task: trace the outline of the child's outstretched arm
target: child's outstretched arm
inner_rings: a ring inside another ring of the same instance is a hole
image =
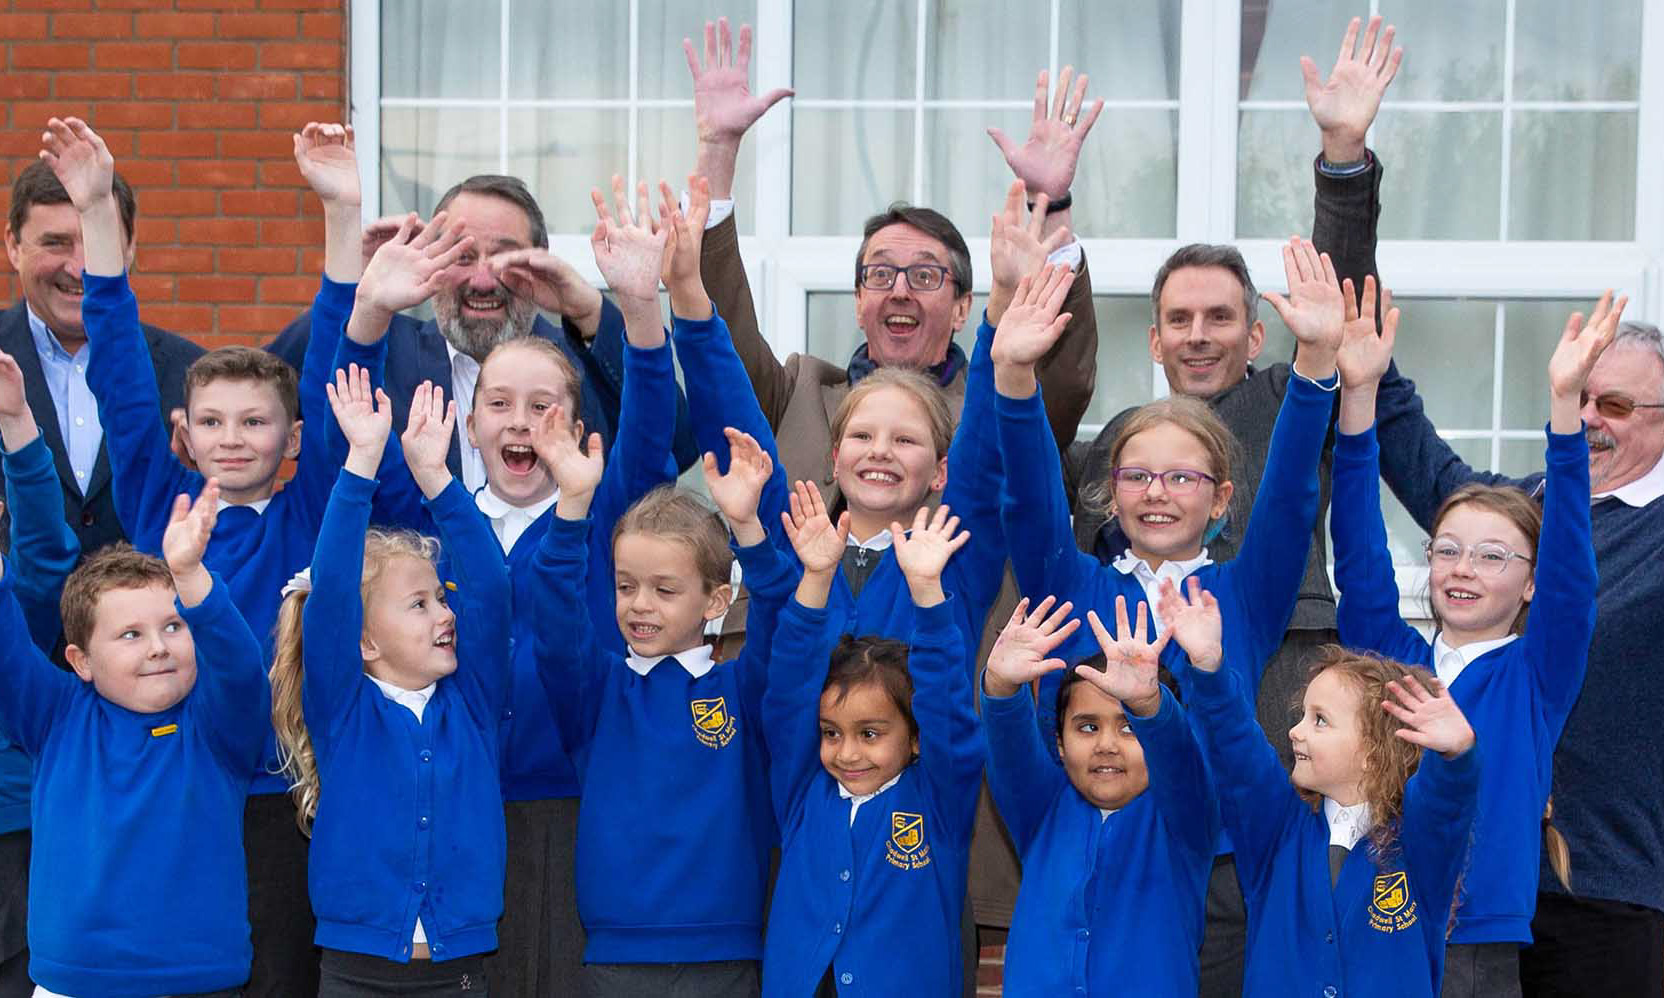
[[[664,266],[670,228],[652,217],[646,182],[638,184],[635,209],[633,213],[622,176],[614,175],[612,181],[614,208],[609,210],[599,188],[592,189],[592,200],[599,218],[591,239],[597,265],[617,299],[625,320],[628,344],[645,349],[661,346],[666,340],[658,298],[660,276]]]
[[[794,597],[802,606],[813,609],[825,608],[846,547],[849,528],[849,512],[844,510],[834,527],[816,483],[798,481],[790,498],[788,511],[781,514],[782,527],[804,570]]]
[[[0,658],[0,739],[19,745],[32,756],[38,755],[61,711],[68,706],[81,682],[76,676],[54,665],[31,640],[30,629],[13,591],[15,571],[10,558],[0,560],[0,646],[8,649]]]
[[[195,494],[203,479],[180,465],[170,449],[169,436],[159,419],[160,397],[152,363],[139,320],[137,304],[125,275],[129,248],[113,192],[114,160],[103,140],[80,119],[49,119],[41,154],[69,194],[82,222],[84,260],[82,312],[89,345],[87,380],[97,402],[112,471],[112,492],[121,524],[136,548],[155,553],[170,515],[173,497],[181,492]]]
[[[50,653],[62,628],[59,607],[63,584],[81,557],[80,542],[63,518],[62,489],[50,450],[44,442],[27,399],[22,373],[14,358],[0,350],[0,434],[6,507],[11,510],[9,547],[11,583],[37,647]]]
[[[1400,842],[1413,878],[1421,878],[1424,896],[1441,906],[1430,913],[1442,917],[1468,859],[1472,824],[1476,816],[1481,768],[1474,732],[1449,692],[1441,689],[1428,690],[1411,675],[1387,684],[1389,696],[1380,707],[1404,725],[1395,735],[1424,749],[1420,765],[1405,788]]]
[[[469,494],[448,470],[446,460],[456,421],[456,402],[446,402],[443,387],[423,385],[413,395],[407,427],[401,438],[402,452],[440,536],[442,551],[441,569],[456,578],[443,580],[453,595],[456,622],[458,667],[452,678],[480,727],[493,731],[500,722],[502,705],[509,691],[512,600],[509,573],[492,528]]]
[[[1037,679],[1068,667],[1064,660],[1051,655],[1078,627],[1079,619],[1069,619],[1074,604],[1065,602],[1053,609],[1056,597],[1047,597],[1029,613],[1029,600],[1021,599],[990,652],[982,677],[981,710],[988,747],[988,782],[993,798],[1020,855],[1026,852],[1066,776],[1042,741],[1031,690]]]

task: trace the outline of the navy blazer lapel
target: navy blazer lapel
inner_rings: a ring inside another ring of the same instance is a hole
[[[411,384],[411,391],[425,379],[443,387],[447,399],[453,399],[453,375],[446,341],[435,320],[430,319],[421,325],[415,338],[418,348],[418,375]],[[459,402],[456,428],[451,440],[446,465],[459,482],[462,478],[459,435],[466,433],[467,413],[463,411]],[[407,423],[410,398],[404,399]]]
[[[24,303],[20,302],[0,318],[0,348],[13,357],[19,366],[25,386],[26,398],[47,445],[53,454],[55,466],[62,482],[78,494],[85,494],[75,480],[57,417],[56,407],[47,384],[30,328]],[[104,460],[101,446],[100,460]]]

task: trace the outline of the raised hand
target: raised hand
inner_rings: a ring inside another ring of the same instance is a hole
[[[1358,162],[1364,158],[1366,134],[1376,115],[1385,91],[1397,73],[1403,57],[1403,49],[1392,47],[1395,30],[1390,24],[1378,35],[1382,22],[1381,16],[1371,16],[1361,44],[1357,45],[1360,19],[1355,17],[1350,21],[1335,64],[1326,80],[1319,79],[1316,62],[1302,55],[1300,62],[1307,104],[1323,135],[1323,158],[1332,163]]]
[[[652,216],[645,182],[638,184],[636,207],[633,213],[622,176],[614,175],[612,181],[614,208],[609,210],[599,188],[592,189],[592,200],[599,220],[591,239],[597,265],[612,291],[621,298],[639,302],[652,301],[656,302],[669,234],[669,226],[659,224]]]
[[[530,443],[539,460],[547,467],[561,493],[561,501],[583,499],[587,511],[587,500],[599,485],[604,472],[604,450],[599,433],[591,433],[586,441],[580,441],[581,424],[573,420],[563,405],[557,403],[544,412],[541,419],[532,427]]]
[[[326,394],[337,424],[349,445],[349,454],[344,467],[361,477],[374,478],[391,429],[391,406],[384,392],[379,389],[372,390],[369,371],[351,363],[346,371],[337,369],[334,382],[325,384]]]
[[[293,136],[294,158],[302,176],[324,202],[356,206],[361,203],[360,181],[355,150],[353,126],[330,123],[308,122],[301,131]]]
[[[1088,83],[1088,76],[1082,73],[1071,91],[1074,68],[1066,65],[1060,72],[1055,100],[1048,102],[1048,72],[1042,69],[1037,76],[1031,130],[1024,144],[1019,146],[998,128],[988,128],[988,133],[999,148],[1016,177],[1034,194],[1046,194],[1055,202],[1069,192],[1078,164],[1082,144],[1103,109],[1104,101],[1098,98],[1083,114],[1082,107]]]
[[[413,212],[406,216],[396,232],[374,252],[360,280],[355,309],[364,308],[383,319],[378,334],[385,329],[386,319],[393,313],[416,306],[432,297],[443,285],[445,271],[474,247],[474,237],[464,234],[465,222],[459,218],[453,223],[446,212],[439,212],[424,226]]]
[[[1551,392],[1554,396],[1572,398],[1579,396],[1596,361],[1613,340],[1628,300],[1626,295],[1613,302],[1614,292],[1609,289],[1603,294],[1585,325],[1583,313],[1575,312],[1568,318],[1559,341],[1549,361],[1548,373]]]
[[[1319,253],[1310,242],[1295,235],[1282,250],[1289,292],[1287,297],[1273,291],[1262,295],[1277,311],[1299,343],[1294,367],[1304,376],[1319,380],[1332,376],[1335,370],[1334,357],[1340,346],[1345,318],[1345,302],[1333,264],[1327,253]]]
[[[752,28],[747,23],[740,26],[738,55],[733,52],[732,39],[727,18],[720,18],[716,24],[705,23],[703,62],[699,57],[691,40],[684,38],[683,48],[694,83],[694,102],[699,142],[738,144],[747,130],[778,101],[793,94],[792,89],[780,88],[755,97],[749,90],[748,72],[752,45]]]
[[[539,308],[578,322],[593,314],[598,320],[601,307],[601,293],[588,283],[570,263],[544,248],[537,247],[511,251],[495,255],[487,262],[491,272],[511,293],[535,303]]]
[[[1088,612],[1088,622],[1107,661],[1102,671],[1084,664],[1076,666],[1075,673],[1109,696],[1121,701],[1128,712],[1141,717],[1153,716],[1160,707],[1159,657],[1169,638],[1169,632],[1162,632],[1152,644],[1147,637],[1146,603],[1138,602],[1136,627],[1130,627],[1125,596],[1116,596],[1116,632],[1111,636],[1094,610]]]
[[[15,358],[0,350],[0,437],[6,451],[15,452],[33,441],[38,432],[31,409],[28,403],[23,376]]]
[[[1007,398],[1029,398],[1039,389],[1034,367],[1058,339],[1072,317],[1071,313],[1059,312],[1076,275],[1066,266],[1045,265],[1037,274],[1023,277],[1018,284],[1012,302],[1000,319],[991,348],[997,392]]]
[[[447,403],[443,386],[424,381],[414,392],[405,431],[400,438],[405,460],[414,480],[428,499],[433,499],[449,485],[452,477],[446,465],[456,420],[456,405],[454,400]]]
[[[40,158],[46,162],[67,192],[75,208],[83,214],[96,204],[113,197],[114,160],[104,140],[83,121],[75,116],[64,119],[51,117],[42,136]]]
[[[1413,675],[1388,682],[1386,688],[1392,697],[1382,702],[1381,708],[1405,726],[1395,731],[1397,737],[1407,742],[1439,753],[1448,759],[1455,759],[1475,744],[1475,734],[1464,714],[1447,691],[1430,691]]]
[[[916,511],[911,531],[902,531],[900,522],[890,524],[896,561],[914,594],[915,605],[929,605],[942,599],[941,577],[949,558],[970,540],[969,531],[959,531],[960,518],[953,515],[947,504],[940,504],[933,513],[927,506]],[[922,599],[923,594],[933,595],[936,599]]]
[[[756,543],[762,531],[758,516],[758,506],[761,494],[773,471],[773,459],[753,437],[732,427],[726,427],[724,432],[729,444],[729,471],[725,474],[719,473],[716,455],[707,451],[703,457],[703,471],[711,497],[743,545],[749,542],[739,537],[741,525],[757,527],[749,543]]]
[[[1202,589],[1200,580],[1192,576],[1185,579],[1188,598],[1168,579],[1163,580],[1158,592],[1157,609],[1169,634],[1185,652],[1193,667],[1205,672],[1216,672],[1222,663],[1222,619],[1216,599],[1211,592]]]
[[[212,586],[202,560],[217,519],[220,493],[217,479],[209,478],[194,503],[185,493],[176,496],[162,542],[162,554],[172,576],[181,602],[188,607],[200,604]]]
[[[1070,242],[1073,237],[1067,226],[1059,227],[1048,236],[1043,233],[1049,196],[1040,193],[1032,210],[1025,206],[1025,188],[1022,181],[1013,181],[1008,190],[1002,212],[993,216],[990,242],[993,285],[987,307],[989,322],[998,326],[1020,280],[1025,276],[1036,273],[1045,265],[1050,254]]]
[[[687,177],[688,207],[685,212],[680,208],[679,200],[667,183],[661,180],[659,187],[661,197],[660,218],[668,220],[670,249],[666,256],[661,276],[664,284],[675,297],[678,287],[703,292],[700,262],[705,225],[709,217],[711,195],[709,181],[697,175]]]
[[[984,689],[992,697],[1008,697],[1042,676],[1066,667],[1065,661],[1050,654],[1079,627],[1079,619],[1070,619],[1074,604],[1066,601],[1054,609],[1056,597],[1048,596],[1030,612],[1028,598],[1021,599],[990,652],[983,676]]]
[[[812,482],[797,481],[789,498],[789,509],[781,514],[783,528],[807,574],[831,576],[841,564],[847,541],[850,519],[848,511],[843,512],[834,528],[818,487]]]
[[[1400,311],[1392,305],[1392,295],[1389,289],[1381,289],[1380,296],[1381,321],[1377,330],[1377,289],[1374,275],[1367,275],[1364,280],[1361,302],[1355,294],[1351,278],[1345,279],[1342,287],[1345,315],[1340,348],[1336,358],[1343,388],[1356,389],[1377,384],[1388,368],[1394,347]]]

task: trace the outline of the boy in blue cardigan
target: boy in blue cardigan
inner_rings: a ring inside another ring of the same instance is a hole
[[[1113,639],[1093,613],[1088,617],[1103,653],[1067,672],[1058,693],[1058,764],[1041,739],[1029,690],[1033,681],[1066,665],[1050,653],[1074,631],[1079,621],[1064,622],[1073,606],[1047,598],[1030,614],[1022,600],[993,648],[983,675],[981,711],[989,742],[989,786],[1018,849],[1024,872],[1006,951],[1004,985],[1007,996],[1108,994],[1136,979],[1145,995],[1193,996],[1197,993],[1204,904],[1220,819],[1201,748],[1173,691],[1158,683],[1159,659],[1169,635],[1146,641],[1144,603],[1138,606],[1137,630],[1129,634],[1126,601],[1117,599],[1117,630]]]
[[[894,562],[906,576],[916,621],[908,644],[878,636],[848,636],[843,615],[826,609],[850,530],[847,512],[835,528],[813,483],[798,483],[783,524],[804,569],[794,599],[781,614],[768,664],[768,686],[762,703],[775,810],[783,834],[780,868],[771,902],[764,967],[764,995],[958,995],[963,987],[960,937],[970,840],[985,751],[982,733],[972,710],[963,636],[941,578],[950,559],[969,539],[947,506],[919,510],[908,533],[892,524]]]
[[[240,825],[250,777],[261,752],[270,704],[260,647],[230,599],[228,588],[202,564],[220,500],[216,482],[210,479],[195,502],[178,495],[161,543],[167,562],[117,545],[91,556],[64,585],[62,617],[72,675],[57,668],[33,645],[16,596],[10,563],[0,578],[0,644],[7,648],[0,685],[0,731],[35,759],[30,914],[31,977],[52,992],[94,998],[133,998],[240,988],[252,962]],[[61,509],[40,511],[61,521]]]

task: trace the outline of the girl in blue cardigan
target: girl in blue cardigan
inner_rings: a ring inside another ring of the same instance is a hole
[[[911,532],[892,523],[895,562],[906,579],[917,621],[908,644],[877,636],[848,637],[843,615],[827,611],[828,600],[847,540],[850,516],[844,513],[835,529],[815,486],[799,482],[783,524],[804,568],[795,599],[782,613],[774,638],[762,708],[774,805],[782,836],[780,868],[771,903],[764,964],[763,994],[785,998],[812,995],[959,995],[963,984],[960,939],[969,847],[985,749],[972,707],[966,653],[950,597],[942,587],[944,568],[969,539],[947,506],[916,512]]]
[[[1246,998],[1283,998],[1290,995],[1344,995],[1362,998],[1431,998],[1439,994],[1445,942],[1455,891],[1466,858],[1477,803],[1480,767],[1473,731],[1454,700],[1428,671],[1330,645],[1321,650],[1301,699],[1302,720],[1289,732],[1296,759],[1292,774],[1286,772],[1256,721],[1238,669],[1222,668],[1227,649],[1219,603],[1192,577],[1187,598],[1164,580],[1159,611],[1192,665],[1190,708],[1199,719],[1249,916],[1244,992]]]
[[[1042,741],[1029,688],[1035,679],[1065,667],[1051,652],[1076,629],[1066,602],[1053,613],[1050,596],[1030,614],[1022,600],[993,648],[983,675],[982,715],[989,741],[989,788],[1022,859],[1023,876],[1006,949],[1004,987],[1010,997],[1110,993],[1137,979],[1142,995],[1194,996],[1197,992],[1204,903],[1219,825],[1218,811],[1200,746],[1174,694],[1158,683],[1158,658],[1169,636],[1146,641],[1145,604],[1139,603],[1136,632],[1129,629],[1125,599],[1117,598],[1117,632],[1112,638],[1094,613],[1088,617],[1103,653],[1065,673],[1058,694],[1057,762]]]
[[[322,955],[320,997],[480,991],[484,986],[482,954],[494,949],[503,900],[504,828],[498,772],[498,725],[508,691],[511,602],[508,574],[487,522],[445,464],[456,414],[439,389],[418,389],[401,447],[439,529],[448,561],[445,582],[434,566],[441,543],[413,532],[368,530],[375,472],[392,423],[389,402],[356,367],[329,388],[330,402],[349,445],[348,458],[329,501],[311,570],[311,588],[285,597],[272,673],[274,718],[298,804],[311,821],[310,890]]]
[[[1613,339],[1625,302],[1603,297],[1586,327],[1581,313],[1573,313],[1549,362],[1550,414],[1542,507],[1516,487],[1471,485],[1456,491],[1441,505],[1428,544],[1430,610],[1438,628],[1431,643],[1402,619],[1379,495],[1379,456],[1374,429],[1377,385],[1390,359],[1398,313],[1383,293],[1386,314],[1380,337],[1376,335],[1374,281],[1367,278],[1361,312],[1351,308],[1340,364],[1343,388],[1334,461],[1333,525],[1340,636],[1347,644],[1433,669],[1468,716],[1486,749],[1473,853],[1447,955],[1445,996],[1491,994],[1480,982],[1518,979],[1519,947],[1528,943],[1538,889],[1542,815],[1550,792],[1553,750],[1583,683],[1595,620],[1596,568],[1590,533],[1589,450],[1579,412],[1586,378],[1599,355]]]

